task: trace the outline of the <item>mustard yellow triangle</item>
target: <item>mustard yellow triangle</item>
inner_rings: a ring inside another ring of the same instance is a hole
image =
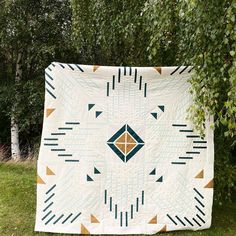
[[[161,67],[153,67],[157,70],[155,71],[158,71],[160,75],[162,71],[161,72]]]
[[[91,213],[91,223],[100,223],[97,218],[93,215]]]
[[[81,233],[84,234],[90,234],[90,233],[86,227],[82,224],[81,225]]]
[[[202,170],[194,177],[197,178],[204,178],[204,170]]]
[[[46,117],[48,117],[56,110],[53,108],[47,108],[46,111]]]
[[[148,223],[151,224],[157,224],[157,215],[153,217]]]
[[[168,231],[167,230],[166,224],[159,232],[159,233],[164,232]]]
[[[97,65],[94,65],[93,68],[93,72],[94,72],[101,66]]]
[[[55,173],[48,167],[46,167],[46,175],[55,175]]]
[[[121,143],[125,143],[126,139],[126,133],[122,135],[116,140],[116,142]]]
[[[37,175],[37,184],[45,184],[45,183],[39,175]]]
[[[213,179],[203,188],[213,188],[214,184],[214,180]]]
[[[132,143],[136,144],[136,141],[132,138],[130,134],[127,133],[127,135],[126,140],[127,138],[126,142],[128,143]]]
[[[125,151],[126,154],[130,152],[130,150],[131,150],[137,145],[132,143],[130,144],[126,144],[126,153]]]
[[[125,147],[126,147],[125,143],[116,143],[116,145],[124,154],[125,152]]]

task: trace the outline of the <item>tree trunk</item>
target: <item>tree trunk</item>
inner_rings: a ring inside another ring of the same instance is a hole
[[[20,159],[21,155],[20,151],[19,138],[19,129],[18,122],[15,116],[15,112],[17,107],[18,101],[18,94],[16,94],[16,98],[14,102],[14,104],[12,108],[11,123],[11,156],[13,160],[17,160]],[[23,53],[19,52],[17,58],[16,69],[15,82],[16,84],[20,82],[22,75],[22,54]]]

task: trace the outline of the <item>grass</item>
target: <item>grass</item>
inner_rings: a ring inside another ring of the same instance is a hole
[[[49,233],[34,233],[35,210],[36,200],[36,185],[35,181],[36,177],[36,171],[35,164],[28,162],[24,163],[0,163],[0,236],[15,236],[46,235],[53,235]],[[186,235],[220,236],[224,235],[231,236],[236,236],[236,200],[232,203],[222,207],[214,207],[213,212],[213,220],[212,227],[208,230],[192,232],[193,231],[183,231],[161,234],[165,236],[180,235],[188,236]],[[61,234],[53,234],[56,235],[63,235]]]

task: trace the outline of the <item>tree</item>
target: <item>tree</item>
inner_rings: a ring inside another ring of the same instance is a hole
[[[23,103],[21,98],[26,95],[20,92],[28,80],[32,80],[39,79],[39,71],[42,76],[42,71],[47,65],[52,58],[56,58],[57,54],[63,53],[66,47],[62,45],[67,45],[68,33],[70,29],[71,19],[70,6],[68,1],[52,1],[46,0],[42,1],[24,0],[17,0],[15,1],[8,0],[1,2],[0,21],[0,45],[3,56],[8,65],[7,73],[14,85],[10,87],[12,90],[11,109],[8,111],[11,118],[11,151],[13,160],[19,159],[21,154],[20,151],[19,132],[25,127],[25,123],[31,123],[28,119],[21,120],[18,118],[22,117],[22,111],[26,111],[21,106],[27,107],[27,104]],[[40,108],[35,107],[36,110]]]
[[[145,31],[142,14],[142,9],[144,6],[145,0],[135,0],[111,1],[103,0],[97,1],[93,0],[85,1],[72,0],[73,20],[73,41],[78,50],[81,55],[82,63],[93,64],[122,65],[143,65],[148,63],[148,57],[146,53],[146,49],[149,38],[149,34]]]

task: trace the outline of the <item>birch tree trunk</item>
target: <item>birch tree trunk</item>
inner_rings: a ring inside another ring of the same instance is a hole
[[[17,107],[18,101],[18,96],[16,93],[16,99],[12,108],[11,123],[11,156],[13,160],[17,160],[20,159],[21,155],[20,151],[19,138],[19,128],[17,119],[15,117],[15,112]],[[15,83],[19,83],[21,79],[22,75],[22,54],[23,53],[19,52],[17,58],[16,68]]]

